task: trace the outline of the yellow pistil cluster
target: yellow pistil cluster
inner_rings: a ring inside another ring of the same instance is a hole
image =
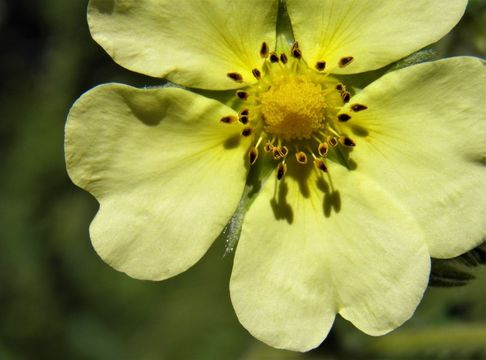
[[[326,106],[326,97],[320,85],[315,83],[304,77],[292,77],[280,81],[260,96],[261,108],[261,113],[264,123],[264,130],[268,133],[277,136],[283,140],[304,139],[309,139],[313,133],[320,129],[324,120],[324,113]]]
[[[342,124],[351,119],[351,115],[339,113],[344,104],[350,101],[351,97],[344,84],[329,76],[325,71],[326,62],[320,60],[312,69],[304,62],[298,43],[294,43],[287,53],[270,53],[267,44],[263,43],[260,51],[263,61],[261,69],[253,69],[252,73],[258,82],[238,90],[235,94],[241,102],[238,118],[230,116],[220,119],[224,123],[239,123],[243,125],[241,135],[254,138],[248,155],[250,164],[255,164],[260,154],[259,147],[263,146],[264,151],[278,161],[276,178],[281,179],[285,174],[290,163],[305,166],[310,158],[318,171],[328,172],[326,161],[330,151],[339,151],[338,146],[355,147],[355,142],[344,133]],[[239,73],[227,73],[228,78],[244,84],[245,80]],[[364,104],[352,104],[351,111],[362,111],[368,109]],[[339,66],[344,67],[353,60],[352,56],[341,59]]]

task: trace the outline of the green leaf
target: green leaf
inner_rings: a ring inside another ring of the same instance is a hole
[[[471,268],[477,267],[482,265],[486,265],[486,242],[464,254],[452,259],[432,259],[432,268],[429,282],[429,286],[436,287],[452,287],[465,285],[476,277],[471,272]]]

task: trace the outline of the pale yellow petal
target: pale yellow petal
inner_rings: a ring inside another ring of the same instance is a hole
[[[234,114],[233,110],[215,101],[176,88],[139,89],[117,84],[111,84],[98,87],[83,95],[74,105],[70,112],[66,128],[66,161],[69,174],[74,183],[92,193],[100,203],[100,209],[90,228],[91,241],[99,255],[109,264],[135,278],[161,280],[182,272],[199,260],[224,227],[237,205],[243,189],[247,170],[244,164],[246,143],[239,137],[240,125],[221,124],[220,117]]]
[[[131,70],[152,76],[166,78],[175,83],[186,86],[207,89],[227,89],[241,87],[242,83],[231,80],[226,74],[235,72],[241,74],[246,84],[256,81],[251,72],[253,68],[261,68],[262,62],[260,55],[261,43],[266,42],[269,47],[275,47],[275,36],[277,6],[276,1],[244,0],[233,1],[221,0],[91,0],[88,7],[88,20],[93,38],[100,44],[117,63]]]
[[[412,315],[427,285],[430,259],[421,232],[412,216],[402,209],[398,203],[372,181],[356,172],[344,170],[340,165],[333,164],[331,173],[336,192],[331,191],[328,183],[312,169],[307,169],[308,179],[302,173],[298,175],[290,168],[278,191],[274,192],[274,180],[268,180],[259,196],[246,215],[242,235],[237,248],[231,282],[231,298],[240,322],[256,337],[274,347],[300,351],[306,351],[320,345],[330,329],[337,312],[363,331],[372,335],[384,334],[400,325]]]
[[[357,145],[351,156],[357,164],[357,170],[373,178],[412,211],[426,233],[426,239],[432,256],[444,258],[456,256],[472,248],[486,239],[486,133],[486,114],[484,107],[486,100],[486,69],[481,60],[472,58],[454,58],[413,66],[385,75],[351,99],[348,106],[343,110],[352,116],[346,128],[350,134],[356,133],[354,139]],[[348,108],[356,103],[365,104],[369,109],[355,113]]]
[[[328,71],[340,74],[357,73],[377,69],[408,55],[438,40],[448,33],[457,23],[464,12],[468,0],[455,0],[451,1],[435,0],[308,0],[286,0],[293,27],[296,40],[298,40],[305,59],[312,67],[318,62],[326,61]],[[341,59],[354,58],[347,66],[339,67]]]

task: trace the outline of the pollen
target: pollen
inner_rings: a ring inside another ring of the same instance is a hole
[[[261,95],[261,110],[264,117],[264,125],[265,131],[286,140],[301,139],[309,139],[315,131],[319,130],[323,124],[326,105],[326,97],[320,85],[312,82],[305,78],[294,77],[283,79]]]

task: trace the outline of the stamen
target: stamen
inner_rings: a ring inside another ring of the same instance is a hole
[[[327,173],[328,170],[327,167],[322,159],[314,159],[314,164],[317,168],[318,169],[326,173]]]
[[[220,119],[220,120],[222,123],[231,124],[236,122],[237,120],[238,119],[234,116],[229,115],[231,116],[226,116]]]
[[[302,58],[302,53],[300,49],[299,48],[298,41],[294,42],[291,49],[291,53],[293,57],[298,59]]]
[[[303,152],[301,151],[295,154],[297,162],[300,164],[307,164],[308,158],[307,160],[307,155]]]
[[[329,149],[329,145],[326,143],[320,143],[318,147],[318,152],[321,157],[325,157],[327,154]]]
[[[316,63],[315,68],[319,71],[324,71],[326,66],[326,62],[324,61],[320,61]]]
[[[327,130],[332,133],[338,137],[340,136],[340,133],[339,133],[331,127],[329,126],[328,125]]]
[[[246,100],[248,98],[248,94],[247,92],[242,90],[238,90],[236,93],[236,96],[242,100]]]
[[[253,165],[256,161],[258,157],[259,153],[257,148],[255,147],[254,147],[250,149],[249,154],[249,159],[250,165]]]
[[[277,54],[273,52],[270,55],[270,62],[275,63],[279,62],[279,58]]]
[[[274,160],[280,160],[278,159],[282,158],[281,152],[280,152],[278,147],[274,146],[272,149],[273,156]]]
[[[269,54],[269,48],[266,42],[263,42],[261,46],[260,52],[260,56],[263,58],[267,58]]]
[[[299,49],[299,46],[298,41],[294,41],[291,48],[291,52],[292,52],[297,49]]]
[[[236,100],[249,100],[245,103],[236,101],[241,108],[237,114],[221,117],[220,122],[231,124],[239,121],[242,125],[239,129],[241,136],[248,137],[251,143],[247,153],[249,166],[257,163],[260,156],[265,156],[268,160],[272,158],[276,160],[276,178],[282,180],[288,171],[288,158],[295,166],[313,163],[316,167],[316,171],[328,172],[327,158],[334,155],[333,151],[345,151],[341,146],[354,147],[356,143],[341,131],[339,123],[348,121],[354,117],[355,112],[366,110],[367,106],[351,101],[352,96],[344,84],[332,79],[328,81],[322,78],[327,74],[326,70],[330,65],[322,60],[315,62],[313,68],[302,62],[302,52],[297,42],[293,42],[290,49],[277,53],[269,48],[268,43],[262,42],[260,50],[260,55],[264,62],[263,67],[258,66],[252,69],[250,78],[245,74],[244,80],[241,73],[231,72],[226,75],[234,81],[243,82],[250,80],[252,75],[257,81],[250,87],[242,84],[240,89],[235,89]],[[341,57],[333,66],[345,67],[354,60],[353,56]],[[351,105],[349,109],[343,106],[343,102]]]
[[[241,116],[239,119],[240,122],[245,125],[248,124],[249,121],[248,116]]]
[[[256,68],[252,70],[252,73],[254,77],[258,80],[262,79],[261,78],[261,74],[260,70],[259,70]]]
[[[338,67],[344,67],[350,64],[354,59],[352,56],[347,56],[349,57],[345,57],[341,58],[338,65],[340,66]]]
[[[333,147],[337,146],[338,142],[338,141],[335,137],[329,136],[327,140],[327,141],[329,145],[329,146]]]
[[[262,139],[263,141],[263,136],[260,136],[258,139],[257,144],[256,142],[255,148],[258,148],[260,146]]]
[[[233,73],[227,73],[227,76],[231,79],[237,82],[242,82],[243,80],[243,78],[241,74],[235,72]]]
[[[352,110],[356,112],[362,111],[368,109],[368,107],[364,105],[360,104],[353,104],[351,107]]]
[[[287,171],[287,166],[285,162],[284,161],[280,163],[279,164],[277,168],[277,179],[280,180],[283,178]]]
[[[244,109],[239,112],[239,121],[243,124],[247,124],[249,120],[248,116],[249,112],[249,110],[248,109]]]
[[[241,135],[247,137],[251,135],[253,131],[251,127],[246,127],[242,130],[241,134],[243,134]]]
[[[339,139],[339,143],[347,147],[355,147],[356,145],[356,144],[353,140],[348,137],[344,136],[341,136]]]
[[[293,50],[292,53],[293,57],[297,59],[301,59],[302,58],[302,54],[301,50],[297,48],[298,49]]]
[[[348,103],[350,99],[351,96],[349,92],[345,91],[344,90],[341,94],[342,100],[343,98],[344,103]]]
[[[338,116],[338,120],[342,122],[345,122],[351,119],[351,116],[347,114],[346,114],[342,113],[344,114],[339,114]]]
[[[274,159],[277,160],[283,158],[285,158],[288,154],[288,148],[285,146],[274,146],[272,147],[273,155]]]

